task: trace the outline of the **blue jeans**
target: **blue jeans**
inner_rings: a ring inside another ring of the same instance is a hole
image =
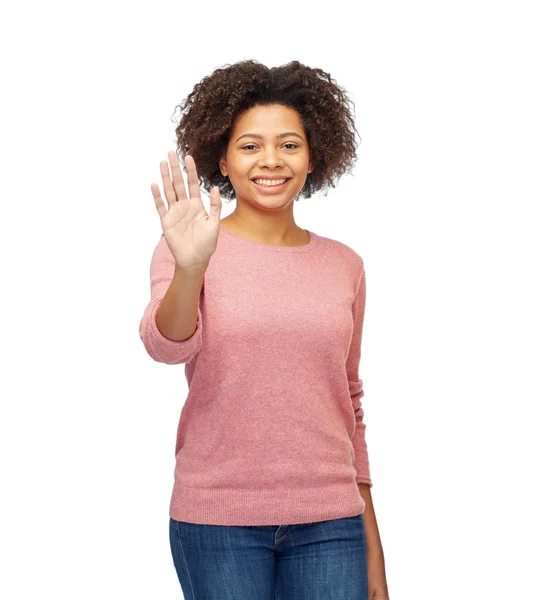
[[[172,556],[185,600],[368,600],[368,588],[365,529],[363,514],[355,516],[303,524],[255,526],[233,526],[196,524],[174,520],[170,516],[169,531]]]

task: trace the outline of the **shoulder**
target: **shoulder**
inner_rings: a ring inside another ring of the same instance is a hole
[[[316,234],[327,253],[333,260],[342,262],[353,271],[355,271],[358,278],[360,277],[362,272],[364,269],[364,262],[362,256],[354,249],[348,245],[338,240]]]

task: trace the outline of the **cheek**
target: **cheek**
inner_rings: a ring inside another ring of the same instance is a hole
[[[306,172],[308,169],[309,161],[306,156],[300,156],[298,160],[294,161],[292,165],[293,169],[298,173]]]
[[[232,174],[235,178],[242,179],[248,179],[254,167],[254,163],[248,160],[242,159],[232,165]]]

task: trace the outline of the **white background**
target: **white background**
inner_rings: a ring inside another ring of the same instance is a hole
[[[297,225],[350,245],[365,258],[367,297],[361,373],[365,386],[364,408],[373,483],[372,493],[384,551],[391,600],[547,598],[546,565],[547,510],[546,475],[547,332],[548,70],[547,20],[542,2],[435,1],[364,3],[339,2],[324,6],[293,2],[257,3],[109,2],[55,2],[14,4],[2,10],[1,181],[2,360],[0,434],[2,464],[0,597],[8,599],[181,599],[168,541],[168,507],[173,479],[176,426],[187,390],[183,367],[156,363],[146,354],[138,334],[139,321],[149,299],[149,260],[162,232],[149,183],[161,183],[159,164],[175,146],[173,111],[197,82],[217,68],[251,57],[272,67],[296,60],[329,72],[355,102],[356,125],[361,137],[357,167],[326,196],[295,203]],[[222,218],[232,212],[235,203],[223,205]]]

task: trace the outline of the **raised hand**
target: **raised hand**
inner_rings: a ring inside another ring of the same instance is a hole
[[[164,192],[169,206],[166,210],[159,188],[155,183],[151,183],[151,189],[160,218],[163,233],[178,267],[182,269],[205,268],[216,249],[220,228],[221,203],[219,186],[213,187],[210,194],[210,215],[205,210],[201,196],[196,165],[190,154],[184,157],[188,178],[189,195],[187,195],[178,157],[175,152],[169,151],[168,156],[173,178],[172,182],[167,161],[161,161],[160,166]]]

